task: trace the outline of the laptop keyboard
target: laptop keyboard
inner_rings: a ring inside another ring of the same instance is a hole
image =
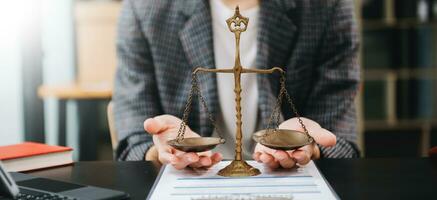
[[[16,200],[74,200],[76,199],[57,194],[41,192],[32,190],[30,190],[20,187],[20,192]]]

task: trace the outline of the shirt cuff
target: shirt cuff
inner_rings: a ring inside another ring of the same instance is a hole
[[[120,161],[141,161],[145,160],[145,156],[147,152],[153,145],[153,141],[150,135],[143,133],[139,134],[132,135],[120,142],[117,153],[117,160]]]

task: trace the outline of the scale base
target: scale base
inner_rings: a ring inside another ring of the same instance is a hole
[[[258,169],[253,167],[243,160],[233,160],[229,165],[222,169],[218,172],[218,175],[226,177],[238,177],[255,176],[261,174],[261,173]]]

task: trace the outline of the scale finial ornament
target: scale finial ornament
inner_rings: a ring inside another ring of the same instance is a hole
[[[247,28],[249,22],[249,18],[242,16],[239,11],[239,7],[237,5],[234,15],[226,20],[228,27],[230,31],[236,34],[240,34],[241,32],[245,32]]]

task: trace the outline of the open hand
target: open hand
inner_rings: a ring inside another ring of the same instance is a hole
[[[153,135],[154,148],[149,150],[147,154],[154,153],[158,154],[154,156],[145,155],[148,157],[156,158],[163,164],[170,164],[177,169],[182,169],[188,166],[195,168],[205,167],[209,167],[217,163],[222,160],[222,155],[219,153],[214,153],[213,155],[211,151],[209,151],[198,153],[191,152],[189,153],[180,151],[168,145],[167,142],[168,141],[176,138],[178,133],[179,127],[181,123],[181,119],[171,115],[161,115],[156,117],[147,119],[144,123],[144,128],[148,133]],[[200,137],[197,133],[193,132],[188,126],[185,133],[185,137]]]
[[[298,149],[289,151],[277,150],[269,148],[263,145],[258,143],[255,148],[254,152],[253,157],[256,161],[261,162],[267,165],[268,167],[273,168],[283,167],[284,168],[292,168],[297,164],[304,165],[308,163],[311,159],[318,159],[320,156],[320,151],[317,145],[314,143],[302,147]],[[305,118],[301,117],[309,133],[314,139],[316,143],[323,146],[328,147],[334,146],[336,143],[336,136],[329,131],[321,127],[319,124],[312,120]],[[281,129],[288,129],[302,131],[304,131],[299,123],[297,118],[292,118],[282,123],[279,127]]]

